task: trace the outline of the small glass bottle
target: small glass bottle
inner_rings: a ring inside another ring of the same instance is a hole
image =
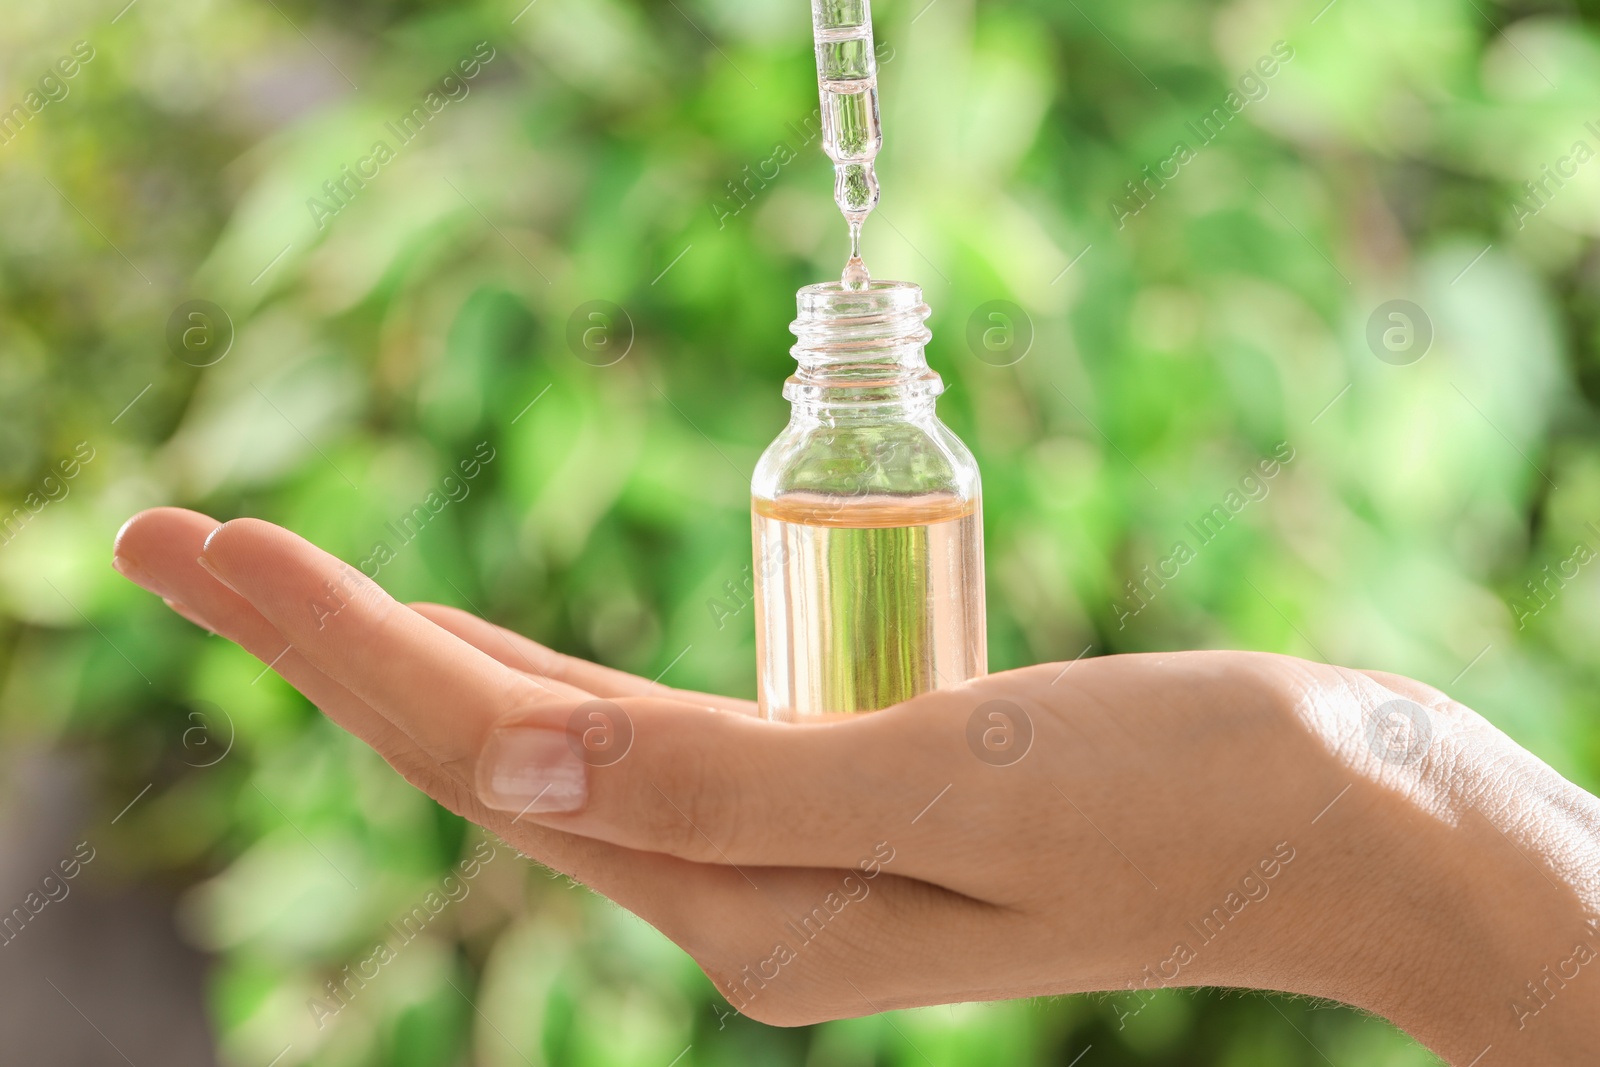
[[[932,689],[949,688],[986,673],[986,632],[979,472],[965,445],[938,419],[933,406],[944,385],[925,360],[927,307],[919,287],[905,282],[875,281],[860,289],[846,289],[838,281],[801,288],[792,354],[800,365],[783,390],[792,407],[790,423],[759,459],[752,484],[759,703],[765,718],[788,721],[824,714],[878,710]]]

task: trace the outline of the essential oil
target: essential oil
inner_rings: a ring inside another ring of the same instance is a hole
[[[760,501],[753,510],[756,552],[774,568],[758,594],[757,637],[767,707],[798,715],[875,710],[986,673],[981,520],[976,502],[943,496],[900,500],[864,498],[841,510],[833,498],[794,493],[780,502]]]

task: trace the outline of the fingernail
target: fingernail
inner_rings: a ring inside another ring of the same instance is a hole
[[[165,591],[153,577],[132,560],[122,556],[113,555],[112,565],[114,569],[130,581],[153,593],[165,597]]]
[[[485,805],[498,810],[525,813],[576,812],[584,806],[587,796],[585,766],[573,751],[564,732],[554,730],[520,727],[502,729],[492,732],[479,758],[477,780],[479,797]]]
[[[227,579],[223,577],[212,563],[204,555],[197,557],[197,564],[221,584],[237,595],[242,595]]]
[[[186,604],[163,596],[163,601],[170,609],[195,625],[211,634],[215,635],[217,631],[195,611]]]

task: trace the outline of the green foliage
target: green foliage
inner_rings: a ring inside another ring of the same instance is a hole
[[[225,1062],[259,1066],[293,1041],[289,1064],[1066,1064],[1092,1044],[1091,1064],[1424,1064],[1433,1060],[1377,1019],[1287,999],[1188,992],[952,1007],[780,1032],[732,1016],[685,956],[639,922],[502,851],[451,907],[320,1027],[308,1006],[479,842],[240,651],[187,625],[106,567],[116,526],[137,508],[166,502],[286,523],[354,563],[382,557],[380,579],[396,596],[466,605],[561,649],[688,687],[753,692],[753,622],[732,596],[749,565],[748,474],[781,423],[793,290],[839,271],[846,240],[818,143],[806,4],[771,0],[249,3],[101,5],[68,0],[14,10],[1,51],[8,107],[84,39],[95,54],[0,152],[0,474],[3,739],[73,745],[96,766],[101,824],[151,780],[155,787],[105,838],[102,875],[180,885],[187,935],[217,955],[210,1004]],[[1328,5],[913,0],[881,3],[884,198],[863,245],[874,275],[920,281],[935,311],[930,358],[951,387],[940,408],[985,469],[992,666],[1188,646],[1265,648],[1409,674],[1450,690],[1588,789],[1600,785],[1596,568],[1549,581],[1580,542],[1600,549],[1600,453],[1595,446],[1597,161],[1532,201],[1522,186],[1583,142],[1600,148],[1600,41],[1591,17],[1433,0],[1344,0]],[[165,337],[174,308],[196,298],[221,306],[237,334],[221,362],[176,358]],[[1420,305],[1433,331],[1425,359],[1397,366],[1368,348],[1368,318],[1395,298]],[[969,319],[993,299],[1021,305],[1034,343],[1014,366],[969,349]],[[406,142],[391,128],[476,52],[494,56]],[[469,489],[404,537],[401,519],[447,484]],[[347,166],[372,175],[340,205],[323,188]],[[1189,528],[1220,503],[1231,517],[1209,541]],[[1293,455],[1274,476],[1244,481],[1282,443]],[[573,315],[591,300],[617,304],[623,320]],[[1194,132],[1222,105],[1210,144]],[[65,478],[79,441],[94,455]]]

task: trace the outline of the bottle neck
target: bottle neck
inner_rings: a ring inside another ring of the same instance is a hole
[[[844,419],[911,418],[932,413],[935,398],[944,390],[941,378],[925,363],[924,346],[932,336],[925,323],[931,311],[923,301],[920,287],[907,282],[875,281],[863,290],[845,290],[837,281],[807,286],[797,293],[798,317],[790,326],[798,341],[790,350],[799,365],[784,387],[784,397],[790,401],[795,415],[834,421]]]

